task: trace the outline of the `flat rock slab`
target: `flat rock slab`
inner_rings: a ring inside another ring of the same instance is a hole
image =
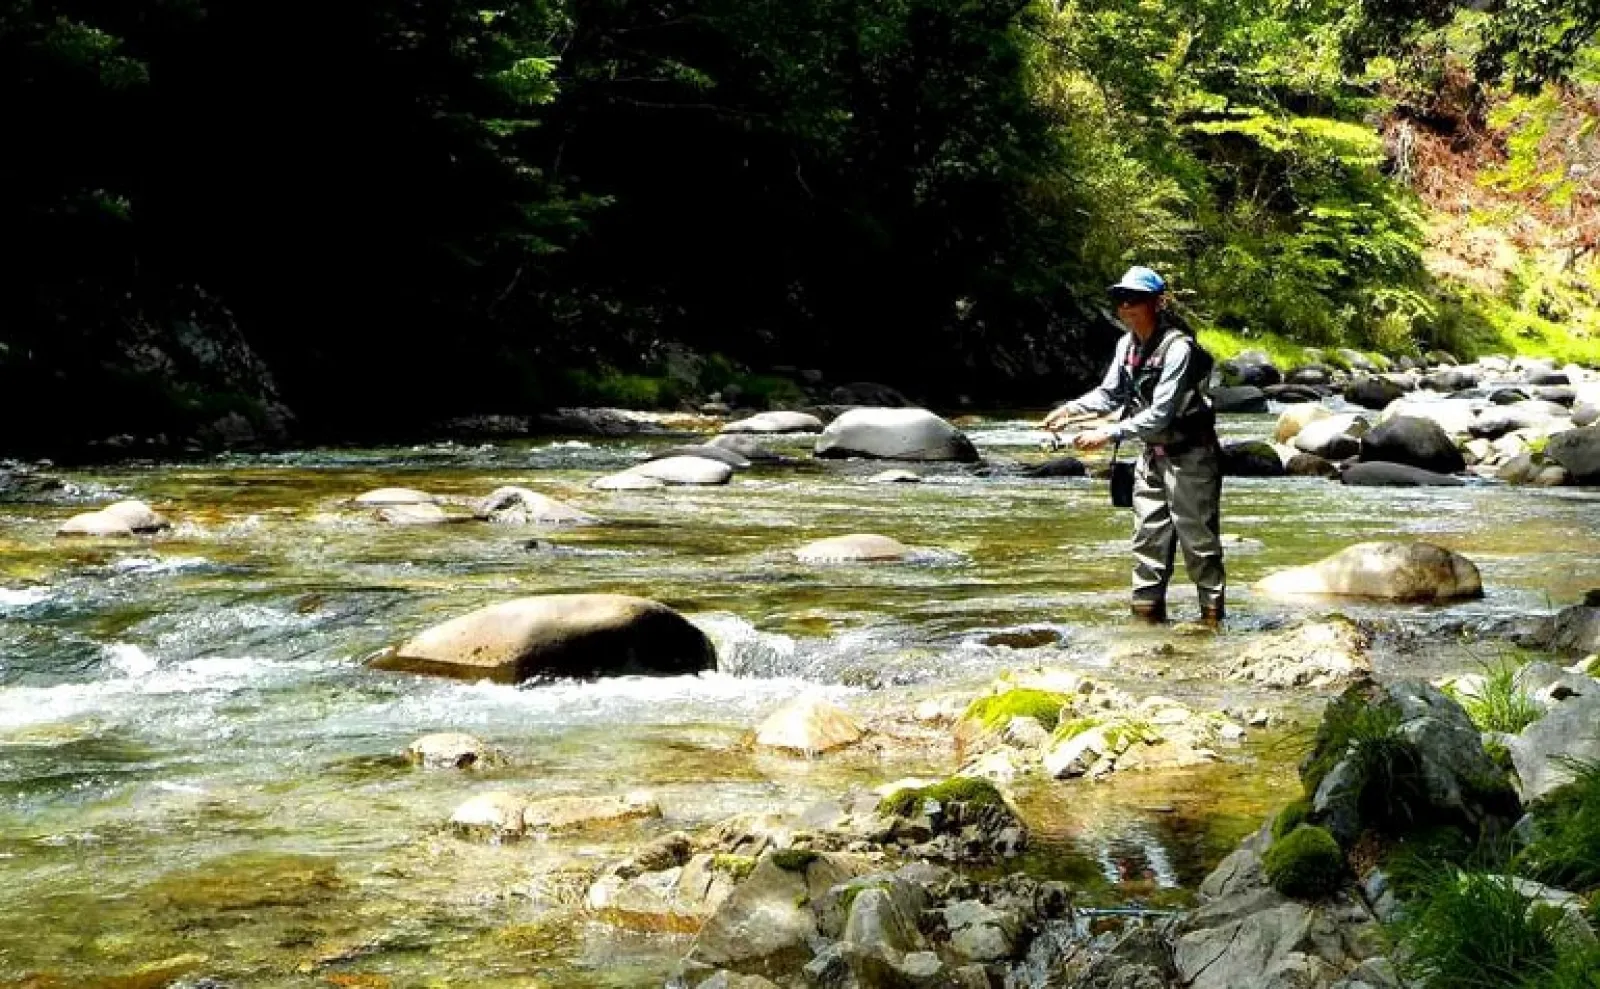
[[[637,792],[619,796],[579,796],[550,798],[530,802],[523,809],[523,826],[525,831],[558,832],[606,826],[630,821],[661,817],[661,809],[653,795],[646,792]]]
[[[733,473],[733,467],[723,461],[697,456],[674,456],[652,461],[630,468],[625,473],[654,479],[670,485],[726,485]]]
[[[630,674],[678,675],[716,668],[715,648],[701,631],[675,611],[654,601],[625,595],[577,594],[525,597],[482,608],[426,630],[372,661],[374,668],[464,679],[514,683],[537,677],[577,677]]]
[[[170,527],[170,523],[141,500],[124,500],[95,511],[72,516],[58,527],[57,535],[107,538],[130,537],[136,534],[155,532]]]
[[[784,705],[763,720],[757,731],[756,744],[761,747],[810,757],[852,744],[863,738],[863,731],[854,718],[841,708],[820,697],[804,696]]]
[[[1464,486],[1465,480],[1451,475],[1441,474],[1418,467],[1397,463],[1375,461],[1353,464],[1339,476],[1342,483],[1352,486],[1383,487],[1451,487]]]

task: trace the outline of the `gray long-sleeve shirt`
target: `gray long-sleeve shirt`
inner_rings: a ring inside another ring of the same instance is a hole
[[[1162,443],[1187,398],[1188,376],[1193,346],[1186,335],[1170,330],[1177,337],[1164,343],[1163,364],[1148,406],[1129,418],[1104,428],[1108,436],[1118,442],[1136,438],[1148,443]],[[1120,339],[1108,371],[1099,386],[1067,405],[1073,412],[1103,414],[1112,412],[1127,405],[1133,398],[1131,377],[1124,372],[1130,349],[1137,345],[1135,336],[1129,332]]]

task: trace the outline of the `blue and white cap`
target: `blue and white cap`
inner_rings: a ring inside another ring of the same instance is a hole
[[[1118,282],[1110,286],[1108,290],[1113,295],[1124,293],[1159,294],[1164,292],[1166,288],[1165,280],[1152,269],[1142,266],[1133,266],[1126,271]]]

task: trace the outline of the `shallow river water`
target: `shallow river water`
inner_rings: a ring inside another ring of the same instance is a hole
[[[794,809],[854,787],[956,768],[931,757],[832,756],[810,763],[750,752],[744,733],[782,701],[814,689],[865,707],[900,704],[1035,663],[1076,666],[1116,679],[1115,648],[1151,635],[1124,624],[1128,514],[1108,506],[1103,481],[1041,480],[936,466],[922,485],[866,484],[882,464],[797,462],[742,471],[729,487],[601,494],[586,485],[667,442],[637,438],[305,452],[63,473],[93,503],[138,496],[174,520],[173,531],[136,542],[66,542],[52,535],[72,504],[0,503],[0,984],[140,986],[204,974],[235,986],[658,985],[687,942],[681,937],[622,933],[584,919],[568,907],[573,863],[599,863],[662,829],[693,829],[744,810]],[[1359,539],[1424,537],[1467,554],[1483,571],[1486,598],[1449,608],[1352,608],[1425,631],[1449,620],[1544,613],[1600,584],[1600,492],[1476,486],[1427,490],[1351,489],[1313,479],[1229,480],[1223,528],[1246,541],[1230,549],[1231,635],[1329,606],[1259,600],[1246,585],[1273,568],[1309,561]],[[1018,796],[1039,838],[1026,866],[1077,881],[1090,897],[1156,899],[1193,884],[1260,815],[1292,793],[1293,744],[1268,733],[1217,766],[1160,780],[1038,786]],[[718,643],[722,669],[698,677],[547,684],[522,688],[433,680],[367,670],[362,659],[427,625],[513,595],[607,590],[653,597],[684,611]],[[547,795],[653,791],[666,817],[595,836],[488,847],[457,840],[442,825],[469,794],[499,787]],[[385,528],[343,502],[366,489],[400,484],[447,496],[478,497],[503,484],[524,484],[600,515],[608,524],[573,531],[469,523]],[[416,735],[447,728],[473,732],[505,752],[505,764],[470,775],[414,770],[396,757]],[[911,564],[803,567],[787,552],[809,539],[849,532],[881,532],[918,548]],[[967,428],[985,454],[1000,461],[1041,459],[1026,423],[992,417]],[[1063,636],[1056,646],[1022,651],[983,643],[991,632],[1048,626]],[[1182,668],[1144,689],[1252,701],[1215,683],[1185,683]],[[1270,417],[1236,417],[1234,435],[1266,435]],[[1194,616],[1191,587],[1173,589],[1177,618]]]

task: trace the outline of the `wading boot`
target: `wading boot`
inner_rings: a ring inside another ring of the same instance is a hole
[[[1152,624],[1161,624],[1167,621],[1166,607],[1164,602],[1152,602],[1134,601],[1131,606],[1131,615],[1137,621]]]
[[[1219,631],[1223,621],[1225,610],[1222,604],[1212,606],[1202,606],[1199,622],[1202,626],[1213,631]]]

